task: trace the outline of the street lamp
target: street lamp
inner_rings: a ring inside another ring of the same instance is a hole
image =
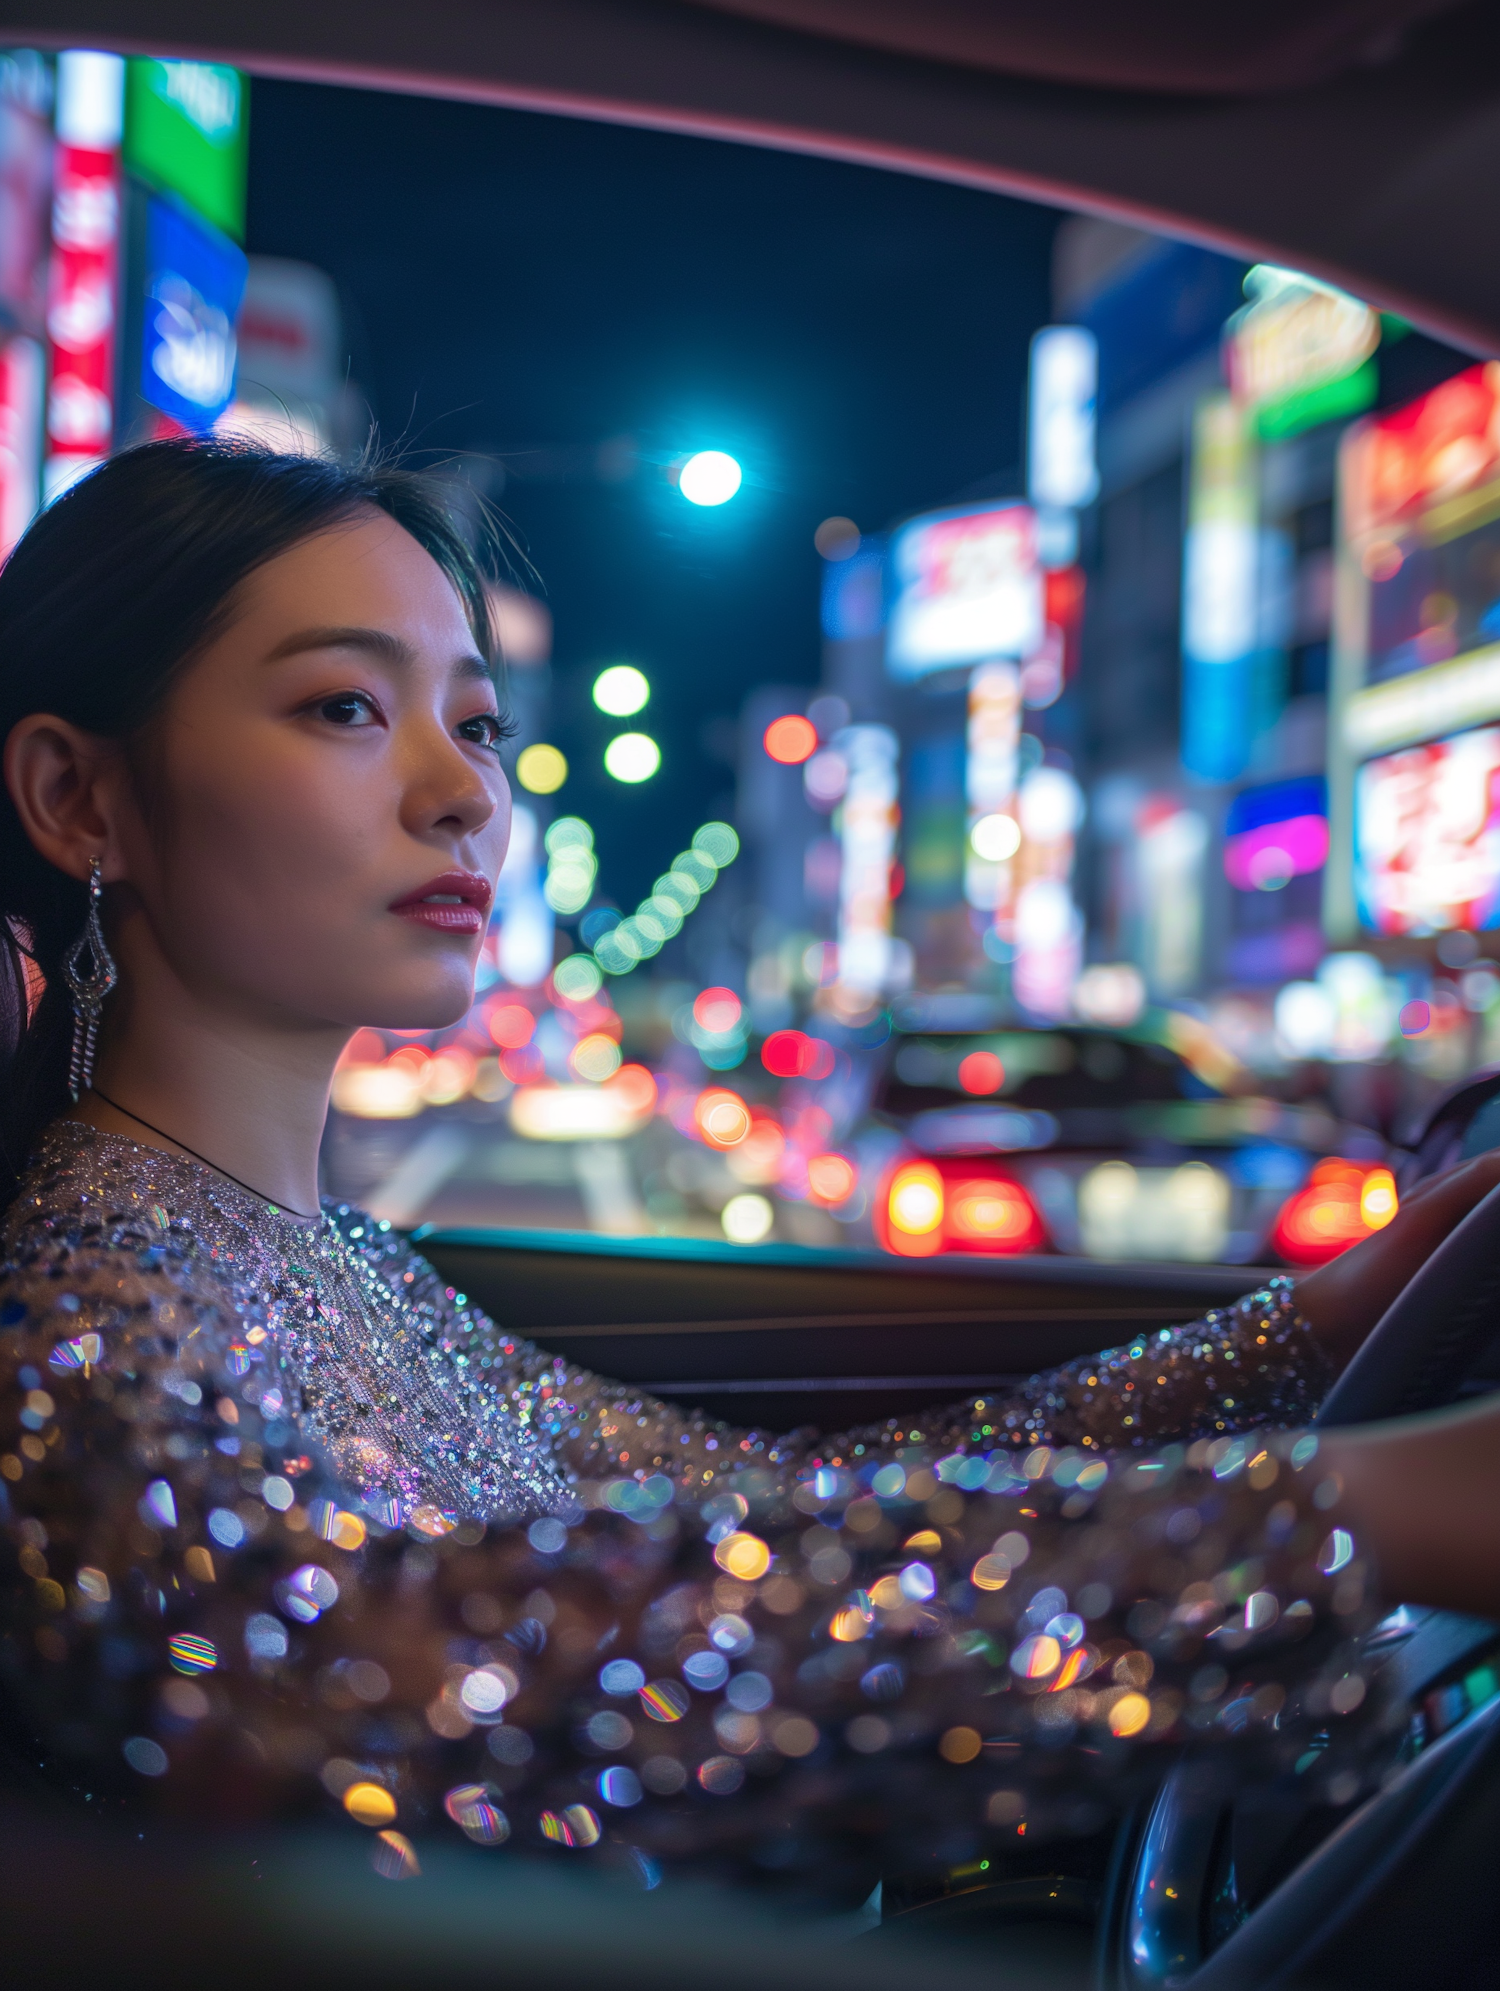
[[[692,455],[682,466],[679,476],[679,489],[683,497],[693,504],[703,507],[717,507],[731,500],[741,487],[743,476],[740,464],[731,456],[720,450],[705,450]]]

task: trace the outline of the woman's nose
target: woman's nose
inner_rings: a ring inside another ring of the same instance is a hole
[[[407,827],[419,832],[448,827],[460,835],[470,835],[485,827],[498,808],[505,779],[497,761],[493,779],[486,779],[486,771],[475,766],[472,758],[445,732],[433,727],[427,734],[409,766],[404,799]]]

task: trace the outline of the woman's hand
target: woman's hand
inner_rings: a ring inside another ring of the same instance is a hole
[[[1493,1618],[1500,1614],[1500,1396],[1475,1404],[1319,1435],[1319,1469],[1326,1462],[1339,1482],[1339,1497],[1328,1518],[1349,1526],[1361,1548],[1373,1554],[1383,1595],[1391,1603],[1406,1602]]]
[[[1427,1180],[1402,1197],[1398,1213],[1391,1223],[1337,1258],[1300,1279],[1296,1286],[1297,1305],[1317,1338],[1340,1370],[1349,1362],[1393,1300],[1442,1241],[1500,1180],[1500,1150],[1495,1150]]]

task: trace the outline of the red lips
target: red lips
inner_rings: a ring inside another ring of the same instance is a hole
[[[441,932],[470,935],[483,931],[492,895],[491,885],[484,876],[454,869],[436,877],[407,896],[393,903],[389,909],[399,916]]]

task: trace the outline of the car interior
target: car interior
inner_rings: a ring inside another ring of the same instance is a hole
[[[1068,0],[1042,11],[996,0],[559,0],[299,1],[35,0],[10,12],[10,40],[230,60],[255,73],[396,89],[790,149],[1034,197],[1308,270],[1479,354],[1500,351],[1500,261],[1488,188],[1500,166],[1500,18],[1493,7],[1436,0],[1317,0],[1210,9],[1154,0],[1126,9]],[[959,1982],[1092,1985],[1097,1991],[1432,1984],[1500,1961],[1493,1864],[1500,1819],[1500,1626],[1408,1609],[1385,1619],[1369,1646],[1417,1711],[1376,1797],[1340,1808],[1293,1786],[1231,1792],[1185,1753],[1147,1804],[1090,1839],[1042,1845],[933,1889],[885,1884],[879,1919],[838,1943],[785,1917],[716,1946],[715,1978],[880,1982],[937,1967]],[[1253,1266],[1106,1264],[1059,1257],[889,1259],[857,1252],[524,1231],[441,1230],[417,1238],[445,1278],[514,1330],[581,1364],[745,1425],[838,1428],[990,1387],[1227,1303],[1266,1275]],[[471,1867],[434,1860],[425,1891],[385,1889],[330,1845],[269,1849],[253,1886],[231,1859],[177,1840],[126,1849],[14,1800],[0,1821],[0,1888],[13,1983],[77,1983],[86,1969],[174,1985],[202,1972],[284,1984],[550,1981],[628,1984],[703,1965],[692,1930],[743,1911],[688,1890],[669,1928],[641,1900],[614,1907],[510,1878],[476,1901]],[[1322,1408],[1329,1427],[1429,1409],[1500,1385],[1500,1190],[1474,1211],[1400,1296]],[[1410,1180],[1500,1142],[1500,1077],[1460,1087],[1411,1147]]]

